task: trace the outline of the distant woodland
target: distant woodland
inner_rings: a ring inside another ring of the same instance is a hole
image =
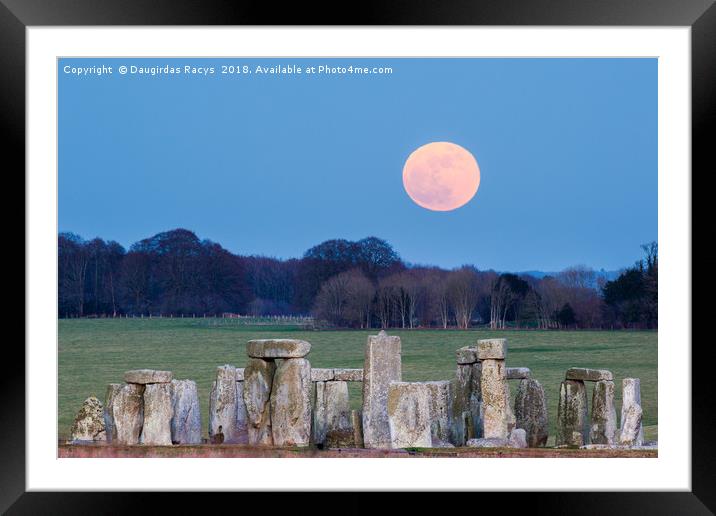
[[[466,265],[452,270],[406,263],[389,243],[373,236],[358,241],[328,240],[309,249],[299,258],[283,260],[265,256],[235,255],[213,241],[199,239],[192,231],[177,228],[134,243],[128,250],[118,243],[97,238],[88,241],[71,232],[58,235],[58,317],[115,317],[136,315],[193,316],[232,314],[257,315],[312,315],[320,326],[354,328],[467,328],[471,327],[561,329],[646,329],[657,328],[658,255],[656,242],[642,245],[643,257],[611,281],[586,266],[572,266],[558,273],[540,278],[529,274],[502,273]]]

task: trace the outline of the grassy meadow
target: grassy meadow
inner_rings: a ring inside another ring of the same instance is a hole
[[[172,370],[176,379],[193,379],[198,383],[203,427],[206,435],[209,388],[217,366],[229,363],[243,368],[246,361],[245,344],[249,339],[276,337],[306,339],[313,345],[308,357],[313,367],[333,367],[362,368],[366,335],[377,333],[377,329],[366,331],[306,331],[293,326],[241,325],[230,319],[72,319],[59,321],[58,438],[67,439],[73,419],[86,396],[96,395],[103,403],[107,384],[122,381],[124,370],[146,368]],[[657,438],[657,332],[605,331],[498,331],[476,330],[394,330],[388,333],[401,336],[403,380],[414,381],[451,379],[455,372],[455,350],[482,338],[503,337],[508,339],[507,365],[511,367],[528,367],[546,389],[550,422],[550,437],[554,435],[559,386],[568,367],[608,368],[615,374],[617,413],[619,418],[621,403],[621,379],[625,377],[641,378],[642,402],[647,439]],[[361,403],[360,384],[351,384],[351,400],[356,409]],[[517,381],[511,381],[512,395],[516,392]]]

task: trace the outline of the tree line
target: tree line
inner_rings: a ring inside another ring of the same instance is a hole
[[[255,315],[313,315],[320,324],[333,327],[380,328],[465,328],[481,326],[497,329],[518,327],[548,329],[575,328],[657,328],[658,260],[656,242],[642,246],[646,256],[610,282],[590,268],[579,265],[541,279],[529,274],[500,273],[467,265],[451,270],[405,263],[389,243],[373,236],[355,242],[342,239],[329,240],[307,250],[301,258],[284,260],[263,256],[243,256],[232,253],[210,240],[200,240],[191,230],[175,229],[141,240],[126,250],[119,243],[98,238],[88,241],[73,233],[58,234],[58,316],[63,317],[111,317],[150,314],[181,316],[232,313]]]

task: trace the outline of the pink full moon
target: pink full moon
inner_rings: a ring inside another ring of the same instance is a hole
[[[403,182],[406,192],[415,203],[424,208],[435,211],[450,211],[458,208],[470,201],[477,192],[480,182],[480,170],[477,162],[473,155],[464,148],[456,144],[448,142],[432,142],[417,148],[406,160],[403,170]]]

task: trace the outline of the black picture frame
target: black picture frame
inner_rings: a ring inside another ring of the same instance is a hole
[[[25,66],[26,50],[25,29],[30,26],[191,25],[538,25],[575,26],[691,26],[692,120],[692,183],[698,169],[704,175],[715,170],[711,138],[716,117],[716,7],[711,0],[529,0],[502,2],[404,0],[389,2],[366,1],[328,6],[295,2],[285,6],[266,1],[194,0],[0,0],[0,106],[5,163],[14,162],[14,166],[5,169],[8,174],[25,169]],[[714,453],[714,408],[708,357],[709,341],[692,341],[697,344],[691,346],[692,366],[692,492],[592,493],[510,493],[510,504],[555,514],[712,514],[716,507]],[[25,492],[25,375],[23,355],[0,375],[1,408],[0,413],[0,510],[13,514],[142,512],[147,494]],[[366,503],[364,494],[352,494],[341,502],[348,507]],[[163,504],[185,503],[182,496],[161,494]],[[461,496],[451,499],[452,503],[475,504],[474,500]],[[668,342],[661,345],[678,345],[687,350],[690,343]],[[226,503],[226,496],[216,496],[211,500],[220,504]],[[422,496],[412,496],[412,501],[422,504]],[[300,500],[295,493],[292,499],[296,504]],[[526,496],[539,498],[527,502]]]

